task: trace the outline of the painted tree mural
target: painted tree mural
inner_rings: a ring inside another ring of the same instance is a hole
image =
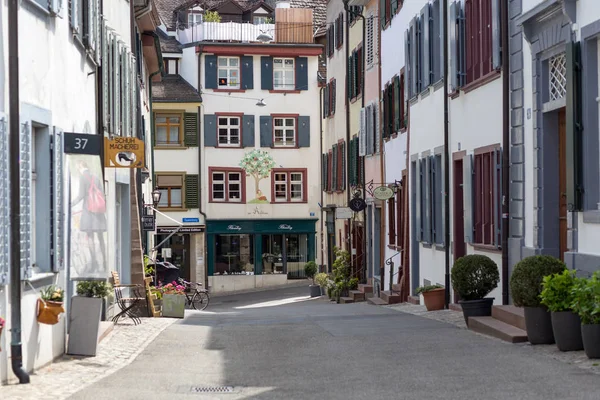
[[[262,193],[259,186],[259,182],[263,179],[269,177],[271,171],[276,165],[270,154],[263,150],[259,149],[255,149],[246,153],[240,162],[239,165],[248,175],[254,178],[256,195],[254,200],[250,201],[250,203],[267,203],[268,199]]]

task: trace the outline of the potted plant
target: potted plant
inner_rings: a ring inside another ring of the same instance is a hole
[[[416,294],[418,295],[422,294],[427,311],[431,311],[440,310],[444,309],[445,301],[445,290],[444,286],[437,284],[433,285],[429,285],[418,287],[416,290]]]
[[[562,261],[554,257],[545,255],[538,255],[525,258],[515,265],[510,281],[511,292],[515,306],[524,308],[524,312],[527,335],[529,341],[532,345],[541,344],[551,344],[555,343],[551,320],[551,315],[547,307],[541,304],[540,296],[542,289],[543,277],[564,271],[567,267]]]
[[[462,307],[463,313],[467,327],[469,317],[490,316],[494,298],[485,298],[489,293],[497,287],[500,278],[497,266],[489,257],[482,255],[468,255],[458,259],[455,263],[452,269],[451,274],[453,288],[458,294],[462,300],[459,301]]]
[[[1,316],[0,319],[0,340],[1,338],[3,329],[5,325],[5,321]],[[0,350],[1,352],[1,348],[0,346]]]
[[[318,270],[316,263],[314,261],[310,261],[305,264],[304,270],[306,277],[312,279],[313,284],[309,286],[310,290],[310,297],[318,297],[321,295],[321,291],[320,286],[315,284],[315,276]]]
[[[580,317],[582,325],[581,326],[582,339],[584,350],[589,359],[600,358],[600,271],[596,271],[590,279],[578,279],[575,284],[574,291],[574,300],[572,306],[574,312]]]
[[[40,299],[38,299],[38,308],[37,319],[39,323],[53,325],[58,323],[60,314],[64,313],[65,311],[63,307],[64,295],[64,290],[54,285],[51,285],[40,291]]]
[[[327,284],[328,280],[328,275],[325,273],[317,273],[314,279],[316,283],[320,286],[321,291],[321,295],[325,295],[326,293]]]
[[[543,278],[543,288],[540,295],[541,299],[541,303],[548,307],[551,312],[551,318],[553,333],[557,347],[561,351],[573,351],[582,350],[583,346],[581,330],[581,320],[579,316],[573,312],[572,307],[574,300],[574,290],[577,280],[574,270],[564,270],[562,273],[549,275]]]
[[[185,287],[174,281],[159,288],[162,293],[162,317],[184,318],[185,312],[186,297],[185,294]]]

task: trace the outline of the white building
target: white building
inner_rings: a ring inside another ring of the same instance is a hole
[[[66,322],[69,311],[69,298],[75,292],[71,271],[66,267],[75,263],[68,248],[70,227],[67,222],[73,217],[67,192],[69,157],[63,153],[64,132],[103,136],[113,135],[149,137],[149,132],[141,121],[149,115],[143,104],[149,104],[147,92],[139,90],[138,80],[146,83],[149,66],[142,59],[142,50],[151,64],[158,59],[155,47],[142,44],[140,33],[146,29],[154,30],[156,15],[151,12],[137,20],[140,28],[133,35],[134,19],[130,11],[130,3],[123,0],[104,2],[104,9],[100,11],[100,2],[26,0],[19,3],[19,76],[21,160],[32,160],[20,164],[22,180],[21,185],[21,334],[24,370],[29,372],[51,362],[66,351]],[[103,265],[96,273],[108,278],[110,270],[119,271],[124,283],[142,283],[140,228],[132,229],[138,220],[137,189],[130,169],[106,168],[104,172],[104,188],[106,196],[106,220]],[[0,382],[16,379],[10,367],[10,339],[11,319],[8,238],[8,180],[6,175],[0,175],[0,199],[2,206],[0,244],[0,316],[8,321],[0,340]],[[0,100],[0,161],[7,162],[7,134],[9,107],[8,62],[8,9],[5,1],[0,8],[1,21],[2,59],[0,66],[0,85],[2,89]],[[37,302],[41,290],[55,284],[65,290],[64,306],[66,311],[56,325],[44,325],[37,322]],[[150,2],[136,2],[136,10],[151,10]],[[8,171],[7,164],[2,164],[1,171]],[[82,4],[89,4],[89,8],[83,10]],[[91,254],[100,255],[90,248]]]

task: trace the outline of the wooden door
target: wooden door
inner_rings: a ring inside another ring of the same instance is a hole
[[[564,254],[567,250],[567,232],[568,228],[567,221],[567,194],[566,171],[566,114],[564,109],[560,109],[558,116],[559,154],[559,241],[560,258],[564,261]]]
[[[461,158],[457,160],[454,160],[453,171],[453,190],[454,194],[453,203],[453,214],[454,218],[453,233],[453,249],[454,261],[466,255],[466,248],[464,230],[464,209],[463,186],[463,163]],[[459,299],[455,291],[454,296],[454,302],[457,303]]]

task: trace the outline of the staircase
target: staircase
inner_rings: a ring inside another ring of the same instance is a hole
[[[358,290],[349,290],[349,297],[340,297],[340,303],[349,304],[347,303],[363,302],[372,297],[373,295],[373,286],[369,284],[358,284]]]
[[[400,294],[401,286],[400,284],[392,284],[392,291],[381,291],[379,298],[375,297],[369,298],[368,302],[375,305],[381,305],[398,304],[402,302],[402,298]]]
[[[492,306],[492,317],[473,317],[469,318],[469,329],[479,333],[494,337],[512,343],[522,343],[528,340],[526,332],[524,313],[523,309],[510,305],[506,306]]]

